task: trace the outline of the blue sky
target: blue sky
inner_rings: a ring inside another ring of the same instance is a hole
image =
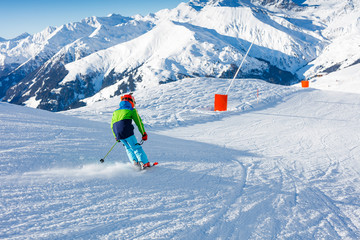
[[[49,26],[60,26],[67,23],[79,21],[87,17],[94,16],[106,16],[111,13],[116,13],[125,16],[131,16],[137,14],[146,15],[149,13],[153,13],[165,8],[173,8],[182,2],[187,2],[190,0],[1,0],[0,7],[0,37],[7,39],[13,38],[25,32],[32,34],[39,32]]]

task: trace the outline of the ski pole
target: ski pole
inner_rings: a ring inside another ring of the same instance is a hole
[[[100,162],[103,163],[105,158],[107,157],[109,153],[110,153],[117,143],[117,140],[114,145],[113,145],[109,151],[105,156],[104,158],[100,159]]]

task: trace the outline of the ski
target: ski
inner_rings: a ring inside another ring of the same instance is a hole
[[[152,167],[158,165],[158,162],[155,162],[153,163],[149,166],[148,167],[144,167],[142,163],[141,162],[138,166],[140,167],[140,170],[144,170]]]
[[[154,162],[154,163],[149,166],[150,167],[145,167],[141,166],[141,170],[145,170],[154,166],[158,165],[158,162]]]

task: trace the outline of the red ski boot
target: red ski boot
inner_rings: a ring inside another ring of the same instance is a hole
[[[147,163],[143,165],[142,164],[142,169],[144,169],[148,167],[151,167],[150,162]]]

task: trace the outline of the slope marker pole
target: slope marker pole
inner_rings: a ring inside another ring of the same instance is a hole
[[[252,47],[255,40],[255,38],[254,38],[250,46],[243,59],[233,78],[230,84],[230,85],[227,90],[225,95],[228,95],[228,93],[233,83],[241,68],[249,52]]]

